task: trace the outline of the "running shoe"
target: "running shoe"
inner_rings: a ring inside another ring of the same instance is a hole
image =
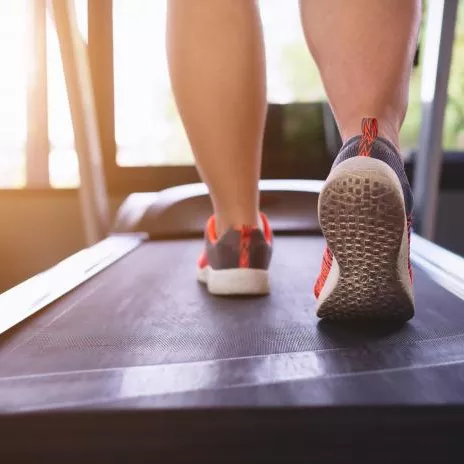
[[[197,277],[199,281],[205,284],[211,294],[220,295],[264,295],[270,292],[268,270],[272,254],[272,244],[273,238],[271,229],[265,215],[261,214],[263,228],[244,226],[240,229],[229,228],[223,236],[218,239],[216,231],[215,216],[210,217],[205,230],[205,248],[197,263]]]
[[[314,286],[314,292],[318,301],[317,316],[334,320],[378,320],[407,321],[414,315],[413,279],[410,258],[410,243],[413,201],[412,192],[405,173],[403,161],[395,146],[387,140],[378,136],[378,124],[376,119],[366,117],[362,122],[362,134],[349,140],[343,146],[321,191],[318,202],[318,212],[321,228],[327,242],[320,274]]]

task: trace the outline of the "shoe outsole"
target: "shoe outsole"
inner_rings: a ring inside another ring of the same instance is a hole
[[[400,184],[392,179],[393,170],[380,161],[370,159],[348,160],[337,168],[339,171],[330,176],[320,195],[319,202],[319,218],[323,234],[338,266],[338,276],[333,277],[333,289],[322,298],[316,314],[321,318],[332,320],[356,320],[407,321],[414,316],[414,306],[411,283],[405,273],[408,273],[403,241],[407,239],[407,227],[403,196]]]

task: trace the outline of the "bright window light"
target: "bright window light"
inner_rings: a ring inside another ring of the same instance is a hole
[[[27,0],[0,0],[0,61],[2,68],[0,74],[0,188],[16,188],[23,187],[25,183],[25,154],[27,130],[27,75],[28,71],[27,60],[27,21],[26,16]]]
[[[50,186],[57,188],[73,188],[79,185],[79,175],[77,154],[74,148],[74,135],[70,110],[68,102],[66,86],[57,33],[50,15],[47,15],[47,67],[48,89],[48,118],[50,147],[49,168]],[[74,0],[79,30],[83,38],[87,41],[88,37],[87,12],[87,0]]]
[[[115,106],[116,141],[118,148],[117,161],[120,166],[170,165],[193,164],[193,157],[174,102],[170,83],[165,48],[166,14],[167,0],[117,0],[113,5],[114,32]],[[265,36],[268,84],[268,101],[278,103],[286,103],[296,101],[309,101],[326,99],[315,63],[307,51],[299,18],[298,0],[261,0],[260,5]]]
[[[152,166],[193,164],[193,158],[185,132],[175,106],[169,79],[165,49],[166,0],[115,0],[113,4],[115,87],[115,122],[118,164],[122,166]],[[20,188],[26,186],[27,84],[30,59],[28,17],[29,0],[0,0],[0,61],[2,65],[0,76],[0,188]],[[299,17],[298,0],[260,0],[267,58],[268,100],[274,103],[308,102],[325,100],[325,93],[315,64],[307,50]],[[57,37],[52,21],[47,17],[48,118],[50,147],[50,184],[54,187],[75,187],[79,185],[78,161],[74,145],[74,137]],[[449,86],[449,96],[446,110],[443,142],[445,149],[464,150],[464,101],[462,97],[464,86],[464,2],[460,2]],[[410,87],[410,104],[401,135],[401,147],[406,151],[417,146],[421,114],[420,81],[422,69],[413,70]],[[87,0],[75,0],[79,27],[85,40],[87,39]]]

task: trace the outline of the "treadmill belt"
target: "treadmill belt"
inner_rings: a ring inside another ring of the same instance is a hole
[[[140,396],[170,392],[178,377],[183,380],[179,391],[240,385],[269,384],[294,380],[379,371],[383,369],[407,369],[417,366],[435,366],[464,359],[464,314],[462,301],[431,280],[421,269],[415,269],[416,317],[404,326],[348,327],[322,322],[315,316],[312,286],[319,269],[324,242],[321,237],[288,236],[276,238],[271,275],[272,292],[270,296],[253,298],[227,298],[210,296],[204,287],[195,281],[195,263],[203,244],[201,240],[148,242],[52,305],[0,338],[0,404],[12,405],[11,389],[24,387],[24,381],[48,383],[67,378],[96,384],[105,377],[118,373],[119,382],[130,379],[129,372],[135,372],[150,384],[149,389],[138,385]],[[205,385],[198,375],[206,372],[209,380]],[[214,377],[220,384],[215,386]]]

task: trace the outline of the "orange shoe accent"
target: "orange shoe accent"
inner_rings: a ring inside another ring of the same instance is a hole
[[[273,244],[272,243],[272,231],[268,220],[266,215],[264,213],[260,213],[260,216],[262,221],[263,227],[263,231],[265,238],[269,245]]]
[[[314,288],[314,293],[316,298],[319,298],[320,293],[325,283],[331,268],[333,259],[333,254],[327,246],[324,252],[321,269],[318,279],[316,281]]]
[[[218,240],[217,236],[216,223],[215,217],[213,214],[209,219],[207,223],[206,229],[208,237],[211,243],[215,244]]]
[[[241,230],[240,244],[240,248],[239,267],[242,268],[249,268],[250,258],[251,233],[255,228],[248,226],[243,226]]]
[[[214,244],[217,242],[217,238],[216,223],[214,215],[212,215],[209,219],[206,226],[206,233],[210,242]],[[209,263],[205,249],[201,254],[197,262],[198,267],[201,269],[205,268]]]
[[[378,135],[378,123],[377,119],[373,118],[363,118],[361,126],[362,126],[362,136],[359,145],[359,156],[370,156],[371,154],[373,144]]]
[[[207,256],[206,251],[203,251],[200,256],[198,260],[197,264],[200,269],[204,269],[209,264]]]

